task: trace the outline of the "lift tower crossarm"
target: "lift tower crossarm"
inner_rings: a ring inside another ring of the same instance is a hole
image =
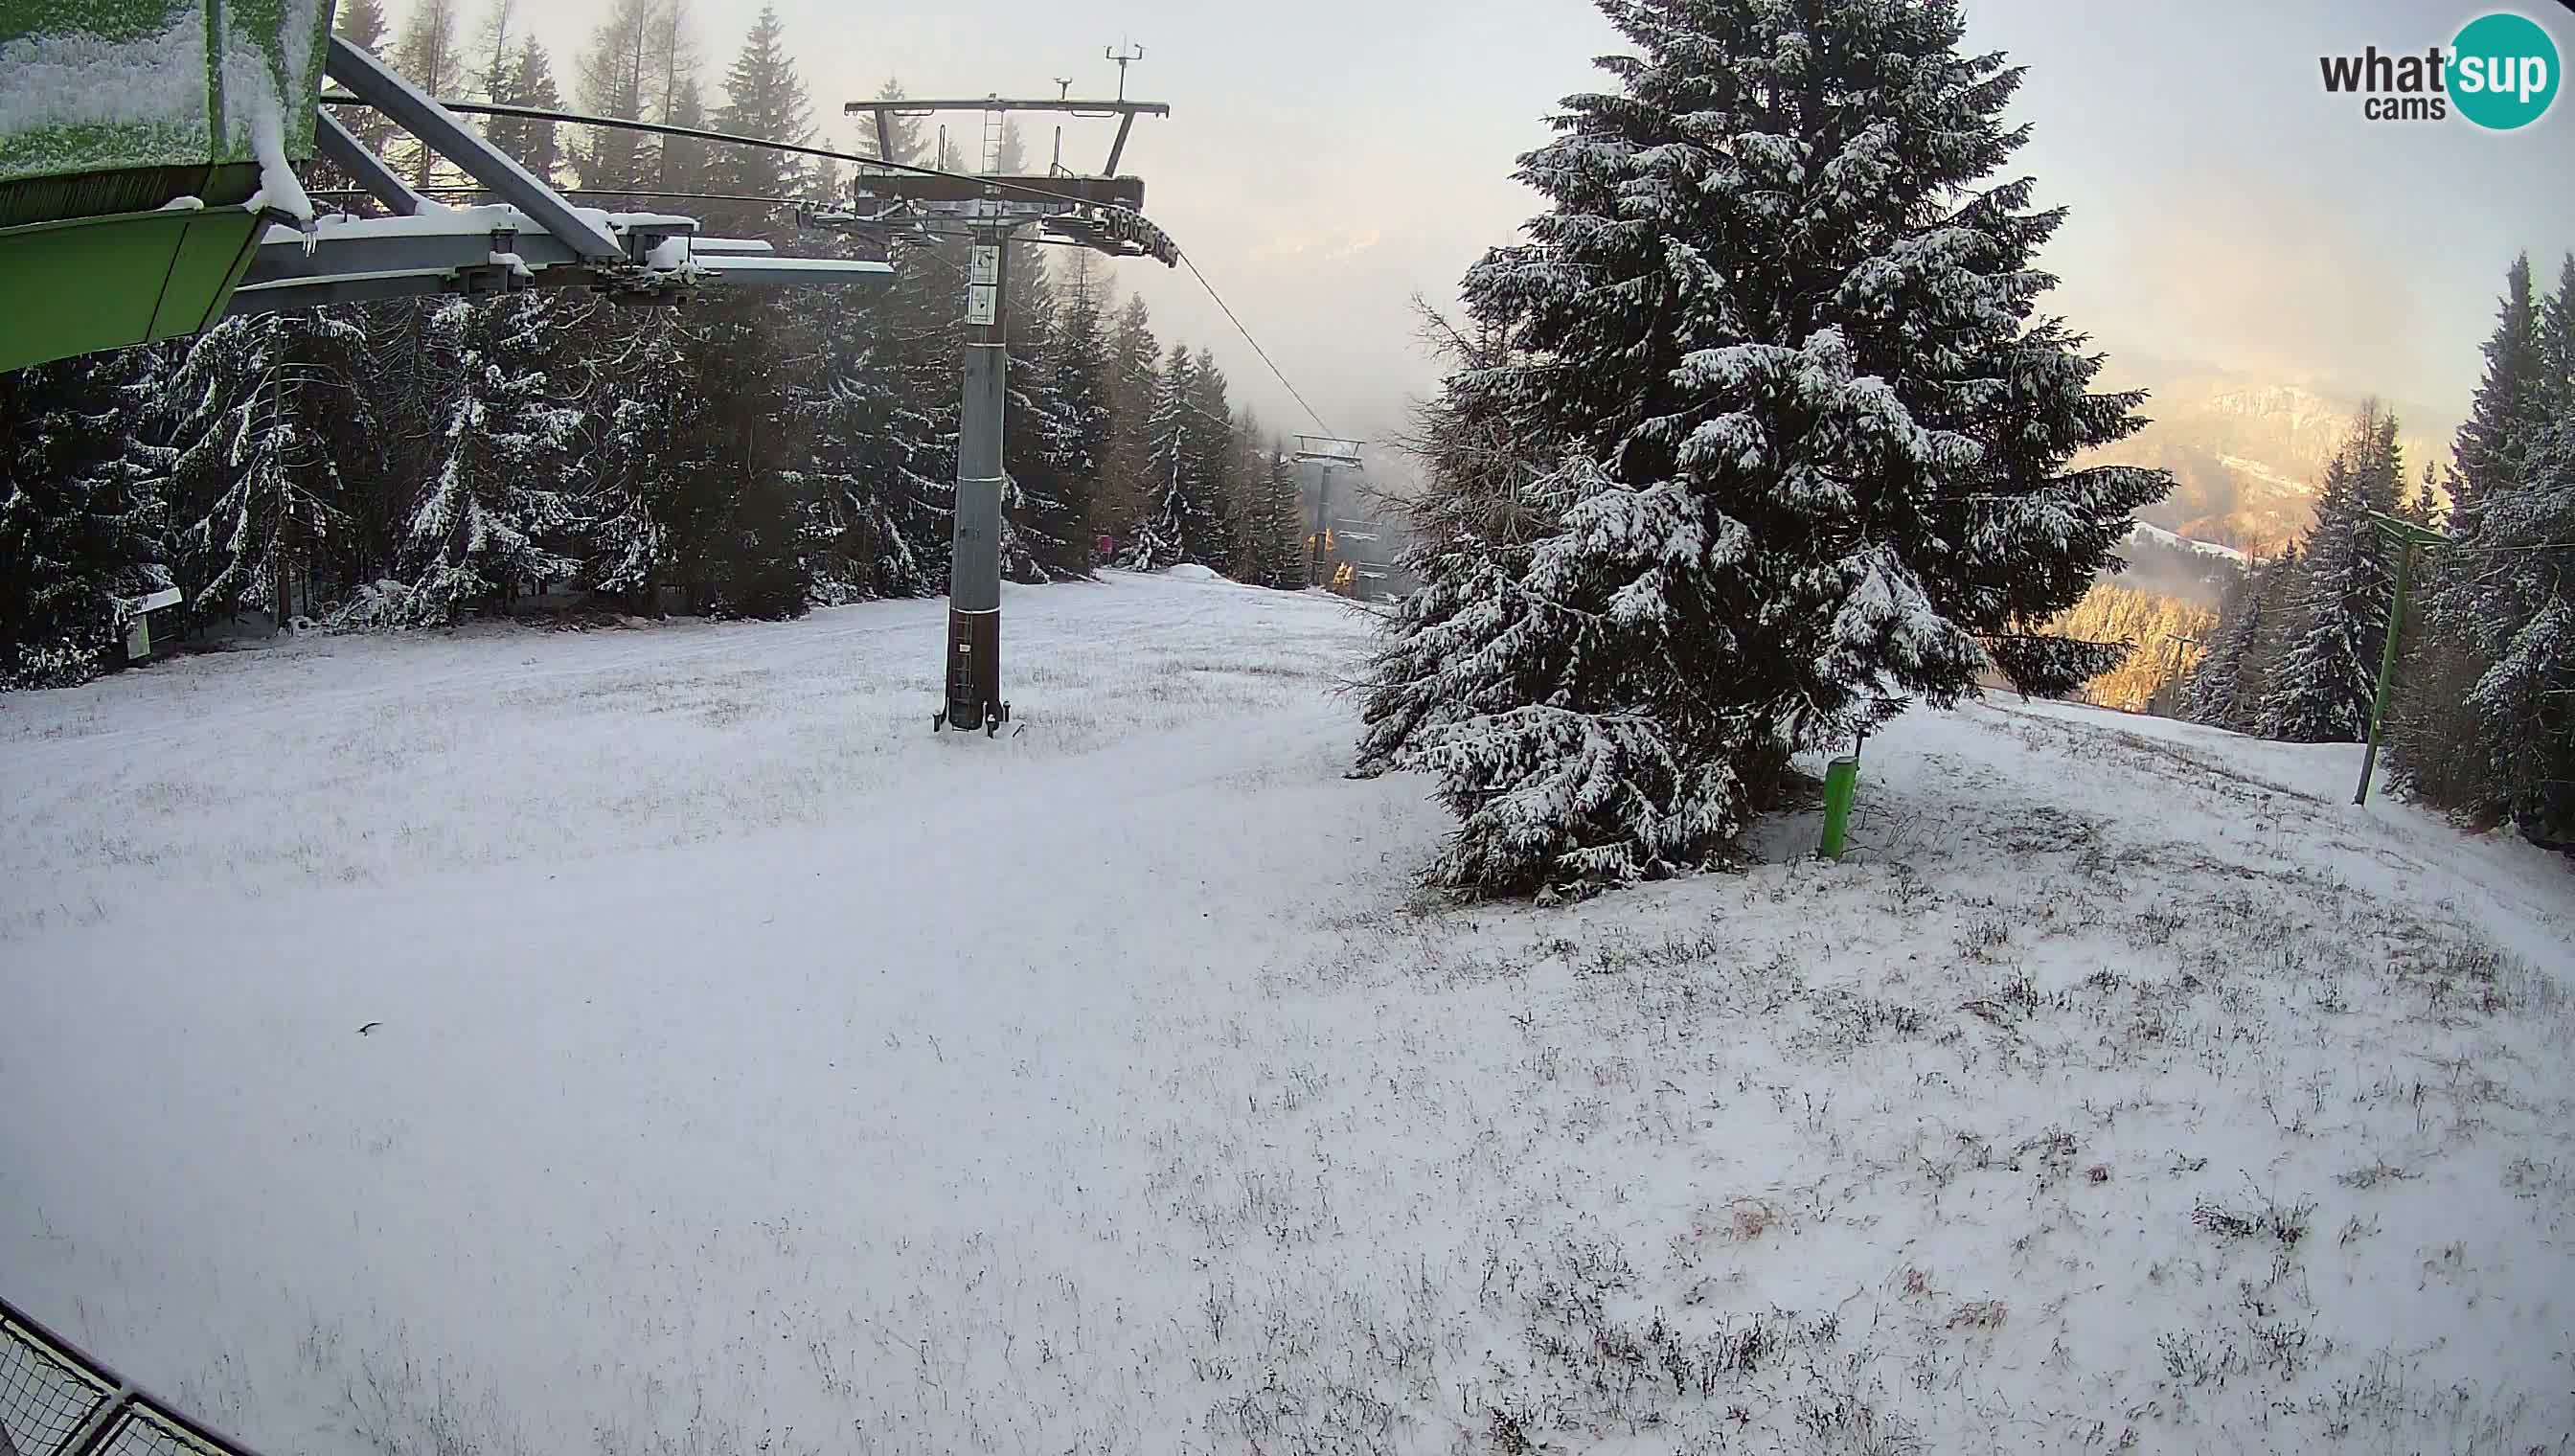
[[[1140,178],[1012,178],[1006,202],[1030,201],[1059,208],[1120,207],[1138,211],[1144,203],[1144,187]],[[979,202],[993,194],[992,179],[968,177],[928,177],[864,175],[850,181],[855,190],[866,195],[896,197],[915,202],[961,205]]]
[[[403,217],[380,219],[325,217],[311,234],[284,225],[268,228],[228,308],[233,315],[414,295],[497,293],[519,288],[600,287],[620,296],[641,296],[700,277],[729,285],[777,285],[825,281],[877,288],[891,284],[895,270],[887,264],[855,261],[769,258],[766,241],[696,237],[694,219],[664,214],[582,212],[619,243],[619,258],[641,257],[641,266],[586,257],[517,208],[497,203],[462,207],[433,206]]]
[[[507,154],[488,144],[436,101],[362,49],[335,35],[330,39],[326,72],[366,103],[372,105],[493,192],[496,197],[532,217],[546,232],[594,263],[627,261],[621,242]]]
[[[984,97],[963,99],[917,99],[853,101],[845,104],[844,115],[857,115],[883,111],[898,115],[917,115],[943,111],[1046,111],[1098,117],[1129,115],[1170,116],[1172,109],[1168,103],[1116,100],[1094,100],[1063,98],[1039,99],[1012,99]]]
[[[1137,116],[1170,117],[1173,108],[1167,103],[1125,100],[1051,99],[1009,99],[992,96],[983,98],[953,99],[949,98],[853,101],[845,104],[844,115],[875,115],[881,153],[891,148],[891,117],[926,115],[943,111],[996,113],[1010,111],[1048,112],[1090,117],[1119,117],[1120,125],[1103,175],[1115,177]]]

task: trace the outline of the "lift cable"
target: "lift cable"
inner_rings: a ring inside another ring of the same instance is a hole
[[[704,192],[670,192],[621,188],[559,188],[555,191],[567,196],[607,196],[659,201],[672,200],[723,202],[785,207],[807,205],[799,200],[758,195]],[[442,184],[411,189],[427,197],[460,197],[483,196],[499,200],[490,188],[475,184]],[[367,200],[374,195],[361,188],[336,188],[332,189],[306,189],[309,197],[336,200]]]
[[[817,206],[818,200],[761,195],[604,187],[555,189],[568,197],[605,196],[639,200],[717,202],[764,206],[785,210]],[[493,197],[490,189],[478,185],[448,184],[412,189],[426,197]],[[374,196],[361,188],[307,189],[307,195],[317,200],[364,201]],[[1090,245],[1071,239],[1040,236],[1015,239],[1015,244],[1066,247],[1090,250]],[[964,242],[965,233],[938,235]]]
[[[1051,203],[1078,204],[1086,199],[1009,180],[965,174],[835,150],[703,129],[508,104],[441,100],[437,104],[451,112],[627,130],[818,157],[906,174],[965,181]],[[341,92],[324,92],[318,99],[331,105],[366,105],[359,97]],[[592,189],[613,195],[640,196],[645,194],[614,189]]]
[[[819,157],[907,174],[979,183],[998,191],[1055,203],[1077,202],[1068,195],[1012,181],[966,174],[829,149],[703,129],[508,104],[441,100],[438,104],[451,112],[635,131]],[[1328,435],[1330,429],[1214,286],[1193,258],[1181,250],[1178,255],[1215,303],[1299,407]],[[319,100],[332,105],[364,105],[358,96],[326,91]],[[653,194],[609,189],[591,190],[613,196],[645,197]]]
[[[1184,249],[1179,256],[1216,304],[1283,386],[1327,437],[1333,434],[1331,429],[1289,380],[1268,352],[1241,321],[1189,254]]]

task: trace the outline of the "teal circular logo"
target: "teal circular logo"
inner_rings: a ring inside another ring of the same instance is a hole
[[[2492,130],[2513,130],[2534,123],[2548,110],[2560,86],[2560,56],[2554,40],[2540,24],[2518,14],[2498,12],[2467,23],[2454,40],[2445,79],[2452,103],[2470,123]]]

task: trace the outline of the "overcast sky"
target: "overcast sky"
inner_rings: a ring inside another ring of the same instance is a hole
[[[2526,247],[2548,277],[2575,242],[2575,97],[2527,133],[2486,133],[2464,123],[2369,124],[2354,99],[2323,94],[2316,57],[2364,47],[2419,55],[2487,7],[2436,0],[2184,0],[2141,6],[2098,0],[1970,0],[1970,39],[2030,68],[2016,111],[2036,128],[2017,165],[2073,215],[2044,262],[2065,280],[2052,305],[2109,350],[2277,373],[2454,411],[2464,408],[2505,264]],[[1546,138],[1542,120],[1564,94],[1600,84],[1588,62],[1620,39],[1584,0],[1302,0],[1252,6],[1218,0],[779,1],[791,42],[834,142],[856,139],[838,107],[898,75],[913,95],[1053,94],[1055,78],[1072,78],[1077,95],[1115,91],[1107,44],[1143,43],[1130,94],[1173,103],[1171,119],[1141,121],[1124,169],[1148,179],[1148,212],[1180,241],[1327,421],[1344,434],[1377,435],[1436,381],[1412,339],[1405,300],[1416,291],[1446,302],[1464,268],[1534,211],[1534,198],[1508,178],[1516,155]],[[1163,339],[1213,344],[1237,389],[1275,428],[1311,428],[1186,274],[1126,261],[1118,279],[1147,295]],[[696,31],[713,81],[757,8],[750,0],[693,0]],[[604,6],[600,0],[559,0],[535,16],[563,76]],[[1073,122],[1067,160],[1095,169],[1107,155],[1106,124]],[[2542,0],[2523,3],[2575,62],[2575,16]],[[1030,118],[1037,153],[1051,146],[1053,124]],[[972,115],[949,119],[958,136],[974,135]]]

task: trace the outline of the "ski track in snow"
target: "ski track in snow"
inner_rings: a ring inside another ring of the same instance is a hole
[[[1005,676],[1026,733],[932,737],[944,614],[936,602],[844,608],[795,624],[326,641],[170,663],[69,692],[0,698],[0,1288],[147,1385],[271,1453],[1503,1450],[1519,1436],[1574,1450],[2566,1451],[2575,1296],[2575,1015],[2566,992],[2575,910],[2563,861],[2349,794],[2359,749],[2265,744],[2187,726],[2010,700],[1906,717],[1868,744],[1850,862],[1804,863],[1813,813],[1765,822],[1762,865],[1554,907],[1438,908],[1408,878],[1447,826],[1416,777],[1345,781],[1361,617],[1319,598],[1120,575],[1007,598]]]

